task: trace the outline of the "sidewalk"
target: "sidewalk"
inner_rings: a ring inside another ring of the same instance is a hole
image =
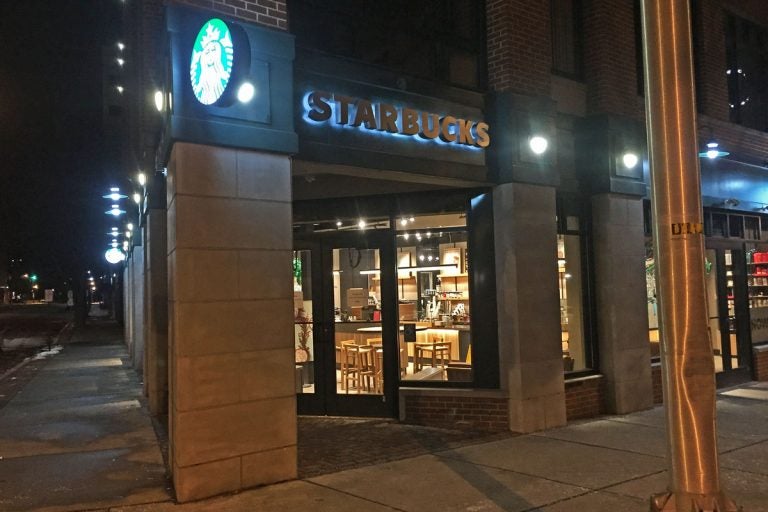
[[[78,331],[61,353],[41,363],[24,388],[0,412],[0,510],[163,512],[256,511],[261,512],[337,512],[446,511],[647,512],[649,495],[663,491],[667,482],[662,408],[586,421],[536,434],[483,436],[405,425],[383,420],[300,418],[299,445],[302,479],[184,505],[174,505],[165,477],[165,470],[152,424],[141,399],[139,381],[126,363],[126,354],[118,330],[98,325]],[[729,496],[748,512],[768,512],[768,383],[753,383],[720,393],[718,398],[720,463],[723,482]],[[363,464],[348,464],[343,459],[361,451],[370,438],[377,447]]]
[[[127,357],[120,330],[113,324],[96,321],[93,325],[77,330],[59,353],[48,358],[30,361],[14,375],[5,378],[24,380],[23,386],[0,411],[0,511],[40,510],[47,511],[91,510],[110,506],[170,500],[164,465],[150,418],[140,401],[141,389],[136,374],[127,364]],[[9,383],[0,381],[0,389]]]
[[[449,511],[648,512],[650,495],[663,491],[667,484],[663,408],[657,407],[651,410],[624,416],[615,416],[586,421],[541,433],[517,436],[455,449],[436,450],[429,454],[295,481],[181,506],[166,504],[118,508],[122,512],[188,512],[243,511],[278,512],[297,510],[326,511],[414,512]],[[722,480],[729,496],[747,512],[768,512],[768,384],[751,384],[719,394],[718,406]]]

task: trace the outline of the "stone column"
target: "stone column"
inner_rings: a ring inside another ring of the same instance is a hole
[[[133,333],[134,321],[132,309],[134,297],[133,276],[133,255],[129,253],[128,258],[125,262],[123,281],[124,285],[124,335],[129,357],[132,357],[134,346]]]
[[[166,209],[149,207],[146,216],[144,251],[145,261],[145,358],[144,385],[150,411],[153,415],[162,415],[167,413],[168,409],[168,293]]]
[[[644,259],[645,255],[642,198],[634,196],[606,193],[593,196],[592,203],[597,331],[599,346],[600,369],[606,380],[606,405],[609,413],[622,414],[649,408],[653,405]]]
[[[176,142],[172,150],[168,170],[168,277],[169,283],[170,459],[178,501],[184,502],[239,489],[295,478],[297,474],[297,438],[293,339],[291,269],[292,234],[291,225],[290,158],[276,154]]]
[[[132,309],[132,348],[131,355],[133,367],[138,373],[143,373],[144,353],[144,246],[140,245],[133,246],[133,254],[131,259],[132,275],[133,300]],[[133,236],[141,236],[140,230]]]
[[[557,275],[557,235],[555,191],[553,187],[515,183],[498,185],[493,191],[494,215],[501,385],[509,397],[510,430],[521,432],[531,432],[563,425],[566,421],[563,360],[562,355]]]

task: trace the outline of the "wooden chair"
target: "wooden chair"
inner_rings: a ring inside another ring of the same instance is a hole
[[[374,372],[374,393],[379,394],[383,393],[383,348],[375,348],[373,352]]]
[[[444,369],[451,358],[451,351],[452,341],[433,341],[431,342],[419,342],[414,345],[414,363],[415,371],[421,370],[423,366],[423,358],[428,357],[431,361],[431,366],[436,369],[438,362]]]
[[[366,345],[358,345],[353,341],[350,340],[341,342],[341,388],[349,394],[350,382],[359,394],[362,388],[369,392],[373,389],[375,380],[374,355],[374,349]]]

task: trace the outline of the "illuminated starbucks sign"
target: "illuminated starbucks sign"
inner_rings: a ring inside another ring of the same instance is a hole
[[[347,127],[355,129],[362,129],[388,136],[397,135],[413,136],[428,140],[436,140],[456,146],[486,148],[490,145],[489,125],[482,121],[460,118],[450,115],[442,115],[405,106],[398,106],[384,102],[375,102],[370,100],[322,91],[310,91],[305,98],[305,119],[309,122],[315,124],[329,123],[338,127]]]
[[[205,23],[198,33],[193,46],[190,67],[190,81],[195,96],[203,105],[211,105],[217,102],[224,93],[231,78],[234,59],[234,48],[230,30],[225,22],[217,18],[212,18]]]

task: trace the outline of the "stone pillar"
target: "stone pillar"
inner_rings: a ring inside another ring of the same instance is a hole
[[[171,467],[178,500],[182,502],[297,477],[297,431],[293,341],[291,269],[292,240],[291,219],[290,158],[275,154],[177,142],[173,147],[168,168],[168,269],[169,297],[170,439]]]
[[[644,259],[645,255],[642,198],[634,196],[606,193],[593,196],[592,204],[597,331],[599,343],[600,369],[605,376],[607,393],[606,405],[609,413],[622,414],[649,408],[653,405],[653,394],[651,372]]]
[[[133,247],[133,254],[131,259],[133,296],[132,313],[133,318],[132,325],[132,348],[131,355],[133,367],[138,373],[143,373],[144,351],[144,260],[143,245],[137,245]],[[141,236],[140,232],[133,236]]]
[[[133,324],[134,320],[132,311],[134,294],[133,279],[133,256],[129,253],[125,262],[123,281],[124,285],[124,335],[125,341],[129,355],[132,357],[134,344],[133,341]]]
[[[145,264],[145,360],[144,385],[150,411],[153,415],[162,415],[168,412],[168,295],[166,210],[151,207],[147,209],[145,229],[144,256]]]
[[[557,235],[555,191],[553,187],[515,183],[498,185],[493,191],[494,215],[501,385],[509,397],[510,430],[521,432],[530,432],[564,425],[566,421],[563,360],[562,354],[557,276]]]

